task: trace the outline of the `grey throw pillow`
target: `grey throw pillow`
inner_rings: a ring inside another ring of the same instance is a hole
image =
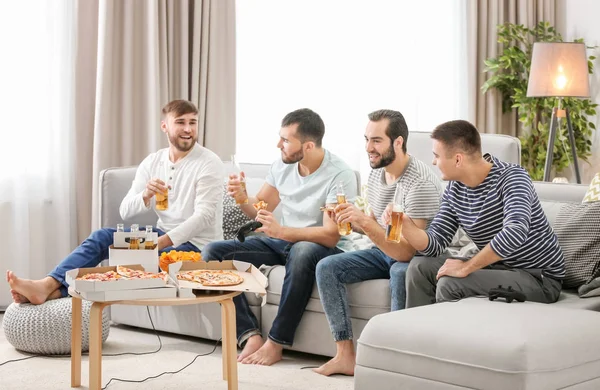
[[[558,213],[553,227],[563,251],[565,259],[566,276],[563,282],[563,288],[583,288],[584,291],[580,291],[580,295],[584,295],[586,290],[584,286],[589,284],[594,289],[591,282],[600,275],[600,202],[594,203],[576,203],[563,205]]]
[[[247,217],[236,203],[234,199],[227,194],[226,186],[225,184],[223,191],[223,231],[224,239],[227,240],[235,238],[236,234],[241,226],[252,220]]]

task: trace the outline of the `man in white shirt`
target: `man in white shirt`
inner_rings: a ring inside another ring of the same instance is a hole
[[[173,250],[200,252],[204,245],[211,241],[222,239],[222,183],[224,172],[223,163],[215,153],[197,144],[198,111],[192,102],[181,100],[176,100],[167,104],[162,110],[161,130],[167,135],[169,147],[151,154],[142,161],[138,168],[130,189],[120,206],[121,219],[128,220],[151,208],[158,214],[158,221],[155,229],[158,233],[158,253]],[[68,296],[65,274],[68,270],[86,267],[94,267],[108,257],[108,248],[113,242],[114,228],[103,228],[94,232],[43,279],[33,280],[19,278],[11,271],[7,271],[6,278],[10,285],[13,299],[16,303],[29,302],[33,304],[40,304],[48,300]],[[155,195],[168,191],[168,206],[166,210],[155,210]]]
[[[325,129],[324,123],[318,114],[308,109],[299,109],[284,116],[279,134],[280,140],[277,146],[281,149],[281,159],[273,163],[263,186],[254,198],[249,198],[237,175],[230,175],[228,191],[241,205],[242,210],[250,217],[261,223],[262,227],[256,230],[266,235],[249,237],[242,243],[231,240],[207,244],[203,252],[203,258],[209,260],[238,259],[256,265],[285,265],[286,271],[277,315],[268,336],[268,340],[263,344],[258,323],[251,311],[243,294],[235,298],[238,345],[246,345],[237,360],[247,364],[270,365],[282,359],[283,345],[292,345],[294,335],[308,301],[315,282],[315,269],[318,262],[326,256],[342,252],[335,247],[340,238],[337,225],[328,215],[319,210],[321,206],[337,204],[336,184],[342,183],[348,202],[356,197],[357,186],[355,173],[339,158],[323,148],[321,144]],[[268,203],[267,210],[256,211],[253,206],[258,200]],[[278,222],[271,213],[278,205],[282,210],[282,219]]]

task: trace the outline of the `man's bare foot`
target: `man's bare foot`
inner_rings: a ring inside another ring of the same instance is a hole
[[[12,298],[15,304],[16,303],[27,303],[29,302],[26,297],[16,292],[16,291],[12,289],[10,290]]]
[[[241,353],[237,356],[237,361],[240,362],[244,359],[258,350],[263,344],[263,338],[259,335],[253,335],[247,340],[245,345]]]
[[[318,368],[313,369],[313,371],[319,374],[327,376],[338,374],[346,375],[350,376],[354,376],[355,360],[355,356],[351,356],[339,357],[337,354],[336,356]]]
[[[257,351],[240,361],[244,364],[257,364],[262,365],[269,366],[281,360],[283,347],[269,339],[268,339]]]
[[[60,297],[60,291],[58,291],[60,284],[54,279],[49,277],[39,280],[34,280],[18,278],[12,271],[7,271],[6,276],[8,282],[12,290],[24,298],[31,303],[36,305],[44,303],[47,299],[55,299]],[[15,296],[13,295],[13,301]]]

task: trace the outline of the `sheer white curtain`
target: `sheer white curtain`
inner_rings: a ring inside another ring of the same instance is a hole
[[[76,245],[72,226],[74,222],[73,143],[73,115],[72,110],[74,39],[73,22],[74,0],[57,1],[47,0],[0,1],[0,33],[2,37],[3,65],[0,74],[0,106],[2,110],[0,169],[0,270],[13,269],[20,277],[41,278]],[[0,309],[11,302],[8,286],[2,277],[4,287],[0,288]]]
[[[363,139],[368,113],[377,109],[388,108],[402,111],[411,131],[430,131],[443,121],[467,117],[465,82],[466,78],[465,31],[466,5],[464,0],[386,0],[352,1],[292,0],[288,1],[268,0],[249,1],[239,0],[237,4],[237,152],[240,161],[269,163],[280,156],[276,147],[281,118],[290,111],[303,107],[311,108],[321,115],[326,125],[324,146],[346,160],[353,168],[368,171]]]

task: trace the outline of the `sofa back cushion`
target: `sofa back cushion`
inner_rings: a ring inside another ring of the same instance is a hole
[[[554,228],[565,257],[566,276],[563,282],[563,288],[578,288],[583,285],[587,284],[600,275],[600,202],[593,203],[572,203],[563,205],[556,218]]]

